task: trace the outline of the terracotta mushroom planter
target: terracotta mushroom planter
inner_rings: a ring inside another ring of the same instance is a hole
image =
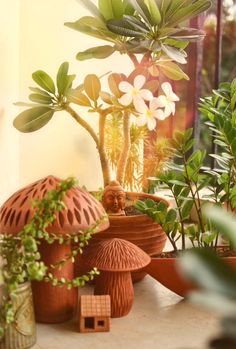
[[[94,225],[100,219],[106,214],[102,206],[92,195],[78,187],[67,190],[64,201],[67,209],[58,212],[52,225],[48,228],[48,232],[60,235],[70,234],[77,234],[82,230]],[[21,231],[25,224],[29,222],[33,215],[34,211],[31,206],[33,199],[42,199],[48,191],[56,188],[61,180],[52,176],[48,176],[18,191],[8,199],[0,209],[0,220],[1,224],[0,229],[1,233],[10,234],[16,234]],[[76,288],[69,290],[65,287],[59,288],[53,286],[49,283],[41,282],[34,282],[32,283],[36,319],[38,322],[51,323],[57,323],[66,321],[72,317],[76,308],[78,295],[78,291]],[[50,245],[45,241],[42,241],[39,250],[43,260],[47,265],[54,264],[62,259],[71,252],[71,245],[54,243]],[[54,270],[53,274],[57,277],[71,280],[74,276],[74,266],[71,262],[67,262],[61,270]],[[96,230],[100,231],[107,228],[110,222],[104,220],[102,224]]]
[[[142,250],[135,245],[127,241],[120,239],[110,239],[101,241],[88,247],[82,257],[89,266],[95,266],[100,270],[101,274],[95,279],[95,288],[94,293],[97,295],[109,294],[111,298],[111,317],[121,317],[127,315],[132,306],[134,295],[131,273],[133,271],[144,267],[150,263],[150,257]]]
[[[183,275],[180,271],[178,266],[178,262],[177,258],[172,258],[152,257],[150,263],[144,268],[145,272],[162,284],[164,286],[173,292],[183,297],[187,296],[188,293],[196,288],[192,283],[185,279]],[[236,257],[224,257],[225,261],[230,264],[236,269]]]
[[[167,237],[160,225],[156,223],[150,218],[144,214],[139,215],[121,216],[109,216],[110,225],[109,228],[100,233],[93,237],[92,241],[96,242],[111,238],[117,238],[126,240],[134,244],[140,248],[150,256],[158,254],[162,252],[166,242]],[[163,201],[167,204],[169,203],[166,200],[153,195],[142,193],[126,192],[126,198],[128,205],[132,205],[133,202],[137,200],[143,200],[148,198],[158,202]],[[145,272],[136,272],[132,273],[133,277],[133,281],[137,281],[141,279],[146,275]]]

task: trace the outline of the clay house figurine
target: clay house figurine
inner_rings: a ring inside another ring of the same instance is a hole
[[[106,332],[110,331],[111,304],[109,295],[81,295],[80,299],[79,308],[79,331],[83,333],[100,332]]]
[[[82,256],[83,261],[89,266],[97,267],[101,274],[95,279],[95,287],[94,294],[99,295],[110,295],[111,299],[111,317],[121,317],[126,315],[131,309],[134,297],[134,293],[131,275],[131,271],[135,271],[145,267],[150,263],[151,259],[145,252],[135,245],[125,240],[115,238],[101,241],[95,244],[92,244],[87,247]]]

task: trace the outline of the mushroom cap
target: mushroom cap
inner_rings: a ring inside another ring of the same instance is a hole
[[[137,246],[125,240],[121,239],[114,238],[101,241],[97,243],[89,245],[85,250],[82,256],[83,260],[90,266],[96,267],[100,270],[105,271],[121,272],[122,271],[132,271],[140,269],[144,267],[150,263],[151,259],[146,253]]]
[[[68,234],[72,235],[77,233],[82,230],[95,225],[97,221],[106,216],[105,211],[102,206],[91,194],[77,186],[68,190],[65,195],[64,201],[66,208],[57,213],[54,222],[49,226],[47,230],[49,233],[62,234]],[[32,207],[32,201],[35,199],[42,199],[49,190],[56,189],[61,181],[60,179],[53,176],[47,176],[19,190],[15,193],[4,203],[0,209],[0,232],[6,234],[11,234],[15,235],[19,233],[27,223],[29,223],[35,211]],[[108,218],[102,220],[101,224],[97,226],[96,232],[104,230],[109,226]]]

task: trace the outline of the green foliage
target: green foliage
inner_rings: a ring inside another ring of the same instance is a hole
[[[53,274],[54,268],[60,268],[68,261],[74,261],[78,253],[82,253],[84,247],[87,245],[92,233],[96,232],[97,226],[102,222],[100,221],[85,231],[79,232],[72,236],[68,235],[59,235],[49,234],[47,231],[48,226],[51,225],[55,218],[55,213],[65,208],[63,201],[66,191],[75,185],[76,181],[72,178],[62,181],[57,189],[47,192],[44,198],[40,201],[36,200],[33,205],[35,212],[33,217],[30,221],[17,236],[7,235],[0,235],[0,252],[3,262],[1,274],[6,295],[4,296],[0,315],[0,333],[4,336],[4,331],[7,325],[14,321],[15,317],[13,309],[13,301],[16,296],[18,285],[26,281],[36,280],[49,282],[60,287],[67,284],[68,288],[82,286],[88,281],[93,279],[98,273],[96,267],[87,274],[73,280],[57,279]],[[42,239],[46,241],[50,244],[57,242],[60,244],[70,244],[73,246],[71,254],[65,256],[65,258],[59,261],[54,265],[46,266],[41,258],[38,247]]]
[[[232,210],[236,207],[235,185],[236,177],[236,108],[235,103],[236,93],[235,89],[236,79],[231,83],[222,83],[218,90],[213,91],[212,95],[201,100],[200,105],[200,111],[208,118],[207,125],[214,136],[214,142],[217,146],[217,154],[211,154],[220,169],[222,173],[218,178],[217,183],[225,194],[222,196],[221,203],[225,202],[228,208]],[[217,176],[216,172],[214,176]]]
[[[32,104],[16,103],[19,106],[30,106],[31,108],[20,113],[15,119],[13,124],[15,128],[22,132],[33,132],[45,126],[52,118],[55,112],[65,109],[68,101],[68,93],[74,79],[75,79],[75,75],[69,75],[68,72],[69,66],[68,62],[63,62],[59,68],[56,79],[56,84],[54,83],[52,78],[45,72],[41,70],[36,71],[32,75],[33,80],[37,83],[39,87],[30,87],[30,90],[34,92],[29,95],[29,99],[33,102]]]
[[[149,73],[153,72],[153,65],[159,67],[159,62],[163,72],[169,78],[178,80],[184,78],[188,78],[177,65],[168,65],[174,61],[181,64],[186,63],[186,54],[184,50],[189,42],[202,39],[205,36],[203,32],[194,28],[181,27],[182,22],[186,21],[196,16],[206,10],[211,6],[211,1],[201,0],[190,1],[188,0],[184,1],[175,0],[171,1],[141,0],[100,0],[97,7],[89,1],[86,6],[84,0],[82,2],[93,16],[86,16],[73,23],[65,23],[66,26],[91,36],[107,41],[112,42],[115,46],[108,46],[93,48],[77,54],[77,59],[102,58],[106,58],[116,51],[130,55],[131,54],[149,54]],[[167,64],[167,68],[165,70],[165,60]]]
[[[183,254],[179,261],[179,265],[187,278],[188,278],[198,286],[199,290],[190,294],[190,300],[199,305],[199,304],[218,312],[223,315],[222,324],[222,338],[232,338],[235,345],[236,335],[235,337],[236,311],[235,299],[236,295],[236,274],[235,269],[227,262],[208,249],[194,249]],[[222,209],[215,207],[208,207],[205,213],[207,217],[210,221],[212,226],[220,230],[224,237],[228,239],[232,247],[235,251],[236,245],[235,232],[236,222],[235,215]]]
[[[204,247],[208,246],[215,247],[218,235],[218,230],[213,230],[208,221],[204,220],[203,205],[200,194],[201,188],[208,188],[212,180],[212,175],[201,172],[205,156],[205,151],[196,150],[189,156],[189,152],[192,148],[194,144],[192,137],[193,130],[189,129],[184,132],[175,132],[171,145],[170,151],[174,154],[175,158],[165,165],[167,169],[157,177],[151,178],[162,187],[169,190],[175,202],[175,208],[167,207],[162,204],[154,204],[146,208],[145,203],[136,202],[136,208],[145,213],[161,225],[163,229],[166,233],[175,251],[178,249],[176,243],[180,238],[182,243],[182,249],[186,248],[186,237],[188,237],[194,246]],[[214,201],[219,204],[221,197],[221,189],[220,192],[215,192]],[[196,217],[193,223],[193,213],[195,213]]]

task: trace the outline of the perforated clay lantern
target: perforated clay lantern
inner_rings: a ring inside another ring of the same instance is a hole
[[[58,212],[53,223],[47,230],[48,232],[61,235],[68,234],[79,234],[82,230],[95,225],[105,214],[103,207],[94,197],[84,190],[79,187],[74,187],[67,191],[64,200],[67,209]],[[21,189],[11,196],[3,205],[0,210],[0,232],[4,234],[10,234],[17,235],[30,220],[33,215],[32,201],[35,199],[42,199],[47,192],[57,187],[61,180],[53,176],[48,176]],[[61,288],[53,286],[49,283],[41,282],[33,282],[33,294],[36,318],[37,322],[52,323],[57,323],[65,321],[72,317],[76,308],[78,299],[78,293],[77,289],[68,290],[65,286]],[[71,252],[71,246],[66,244],[60,245],[57,241],[50,245],[46,241],[42,241],[39,247],[42,259],[47,265],[54,264],[62,259]],[[58,278],[72,279],[74,275],[74,267],[73,263],[69,261],[59,270],[57,269],[52,273]],[[106,229],[109,224],[107,220],[102,220],[100,225],[97,228],[97,232]]]
[[[126,315],[131,309],[134,297],[134,293],[131,275],[131,271],[135,271],[143,268],[150,263],[151,259],[145,252],[135,245],[125,240],[114,238],[116,239],[108,239],[91,245],[87,247],[82,256],[82,259],[90,266],[94,266],[98,268],[101,274],[95,279],[95,288],[94,293],[97,295],[110,295],[111,299],[111,317],[121,317]]]

